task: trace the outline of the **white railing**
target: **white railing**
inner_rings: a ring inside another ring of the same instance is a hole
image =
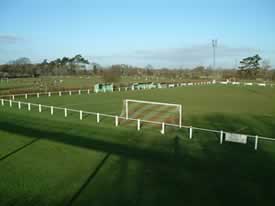
[[[259,83],[256,85],[260,86],[264,86],[265,88],[266,84],[267,83]]]
[[[31,96],[39,98],[43,95],[45,96],[49,96],[49,97],[56,94],[56,95],[61,96],[66,95],[66,94],[71,96],[71,95],[75,94],[79,95],[83,94],[100,93],[98,92],[94,92],[94,90],[92,89],[79,89],[77,90],[70,90],[56,91],[38,92],[26,93],[14,94],[0,95],[0,98],[4,98],[7,97],[13,99],[11,100],[15,100],[15,97],[23,97],[26,99]],[[217,83],[225,85],[236,85],[253,86],[253,85],[262,87],[266,87],[268,86],[272,87],[275,85],[273,84],[259,83],[243,82],[245,83],[237,82],[230,82],[226,81],[216,82],[206,81],[208,82],[201,82],[191,83],[193,82],[186,83],[182,83],[174,84],[174,86],[173,87],[169,87],[169,83],[165,88],[183,87],[189,86],[206,85],[218,84]],[[134,89],[131,87],[117,87],[119,88],[115,88],[113,91],[109,91],[111,92],[118,91],[116,92],[135,90],[149,90],[147,89]],[[104,91],[105,94],[108,91]]]
[[[158,125],[161,127],[160,133],[165,135],[165,128],[168,127],[183,128],[188,129],[189,133],[189,139],[192,139],[194,135],[193,132],[195,130],[214,133],[219,135],[219,143],[223,145],[224,138],[224,134],[228,133],[235,134],[237,134],[233,132],[229,132],[221,130],[208,129],[204,128],[190,126],[184,125],[173,124],[164,122],[161,122],[146,120],[132,118],[128,118],[116,115],[105,114],[96,112],[92,112],[86,111],[67,108],[54,106],[51,106],[39,104],[27,102],[17,101],[9,99],[2,99],[4,98],[0,99],[1,105],[2,106],[8,105],[9,107],[13,107],[13,105],[18,106],[16,107],[20,110],[22,109],[22,105],[26,105],[28,111],[32,111],[34,106],[35,108],[36,106],[36,111],[41,112],[42,112],[44,107],[50,109],[50,115],[54,115],[54,111],[56,110],[60,110],[64,111],[64,117],[67,118],[68,114],[68,112],[74,112],[79,114],[79,119],[83,121],[83,115],[92,115],[96,116],[96,122],[100,124],[100,117],[106,117],[113,118],[115,127],[118,127],[119,123],[119,120],[123,120],[132,121],[136,122],[138,132],[140,129],[141,131],[141,123],[146,123]],[[275,141],[275,138],[271,138],[257,135],[241,134],[238,135],[244,135],[255,139],[254,145],[254,149],[257,150],[258,148],[258,141],[259,139],[269,141]]]

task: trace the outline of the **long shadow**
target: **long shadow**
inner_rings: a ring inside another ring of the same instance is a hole
[[[274,156],[262,149],[256,152],[251,148],[246,145],[230,144],[230,143],[221,145],[213,144],[213,141],[207,141],[208,138],[202,135],[194,136],[194,140],[189,144],[185,144],[181,138],[175,138],[171,144],[173,151],[167,152],[155,150],[151,148],[146,149],[133,145],[105,141],[92,134],[79,135],[75,135],[64,132],[51,131],[44,129],[37,129],[15,123],[11,121],[7,122],[2,121],[0,125],[0,129],[33,137],[37,137],[76,146],[105,152],[127,157],[127,158],[141,160],[144,164],[144,169],[149,168],[153,175],[148,176],[143,169],[140,171],[141,179],[138,180],[140,184],[136,198],[138,204],[142,204],[146,199],[148,193],[154,190],[160,190],[155,196],[153,202],[157,205],[177,205],[188,203],[187,205],[230,205],[234,204],[241,205],[270,205],[274,204],[274,198],[275,180],[274,176],[275,170],[275,161]],[[204,117],[205,121],[223,123],[225,127],[230,129],[234,124],[237,127],[238,122],[236,118],[231,118],[227,119],[223,116],[215,115]],[[93,178],[93,173],[82,186],[75,196],[82,192]],[[189,151],[193,150],[192,144],[202,150],[203,155],[199,156]],[[151,183],[148,188],[147,180]],[[166,197],[164,193],[170,193]],[[116,184],[119,186],[121,181]]]
[[[1,122],[0,129],[11,133],[22,134],[20,135],[36,138],[46,139],[57,142],[61,142],[70,145],[85,148],[96,150],[107,153],[111,153],[128,157],[133,159],[144,160],[152,160],[160,162],[165,161],[168,163],[174,159],[172,154],[166,152],[154,150],[149,148],[150,149],[141,148],[134,146],[110,142],[104,140],[100,140],[95,137],[91,134],[88,136],[75,135],[66,133],[32,128],[9,122]]]
[[[0,158],[0,161],[2,161],[15,154],[21,151],[27,147],[33,144],[39,140],[39,138],[38,138],[36,139],[35,139],[20,147],[7,154]]]
[[[72,197],[68,204],[67,205],[69,206],[73,204],[74,202],[84,190],[90,183],[94,178],[105,163],[110,156],[112,154],[108,153],[98,165],[96,168],[83,184],[79,189]]]
[[[190,120],[195,124],[200,125],[201,127],[217,129],[222,129],[225,131],[229,131],[254,135],[267,136],[271,138],[275,138],[275,129],[274,131],[275,125],[275,116],[271,114],[270,116],[264,115],[249,115],[242,117],[241,118],[238,114],[234,115],[222,114],[218,113],[216,114],[208,115],[204,116],[194,117]]]

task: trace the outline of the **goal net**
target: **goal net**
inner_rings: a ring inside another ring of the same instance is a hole
[[[122,111],[121,116],[126,118],[126,120],[129,119],[139,119],[144,121],[161,123],[178,125],[180,128],[182,124],[182,105],[178,104],[174,104],[157,102],[146,101],[136,100],[126,99],[123,103],[123,107]]]

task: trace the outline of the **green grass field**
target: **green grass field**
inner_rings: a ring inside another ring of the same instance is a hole
[[[83,75],[81,76],[51,76],[47,77],[47,76],[36,78],[19,78],[9,79],[8,81],[4,79],[0,81],[0,94],[7,94],[11,93],[12,94],[17,93],[32,92],[33,90],[38,91],[47,91],[73,89],[80,88],[78,89],[87,88],[93,88],[94,84],[103,83],[104,79],[100,76],[93,76]],[[141,76],[122,76],[118,83],[117,81],[115,85],[127,85],[134,82],[144,82],[144,81],[148,82],[152,81],[153,82],[172,82],[176,80],[163,77],[145,76],[139,77]]]
[[[41,114],[33,108],[30,113],[24,105],[20,111],[15,105],[11,109],[7,104],[0,107],[0,205],[137,205],[212,205],[274,205],[275,199],[275,142],[259,141],[258,151],[254,151],[254,139],[250,137],[247,145],[232,143],[219,144],[219,135],[213,133],[194,131],[192,141],[188,137],[188,131],[184,129],[167,128],[165,136],[160,134],[160,128],[146,125],[138,132],[134,124],[123,124],[116,128],[113,119],[104,117],[98,125],[95,116],[86,116],[81,122],[77,113],[69,113],[66,119],[62,111],[55,111],[52,117],[49,109],[43,109]],[[115,115],[119,115],[122,109],[122,103],[125,98],[182,104],[184,108],[183,115],[183,123],[187,125],[262,136],[275,137],[275,88],[242,87],[210,85],[180,88],[77,95],[69,96],[42,96],[38,99],[34,97],[27,100],[31,102]],[[22,98],[17,100],[26,101]]]

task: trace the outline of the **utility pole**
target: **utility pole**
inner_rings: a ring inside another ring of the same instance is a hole
[[[215,51],[217,47],[217,40],[212,40],[213,55],[213,69],[217,68],[216,67],[216,51]]]

